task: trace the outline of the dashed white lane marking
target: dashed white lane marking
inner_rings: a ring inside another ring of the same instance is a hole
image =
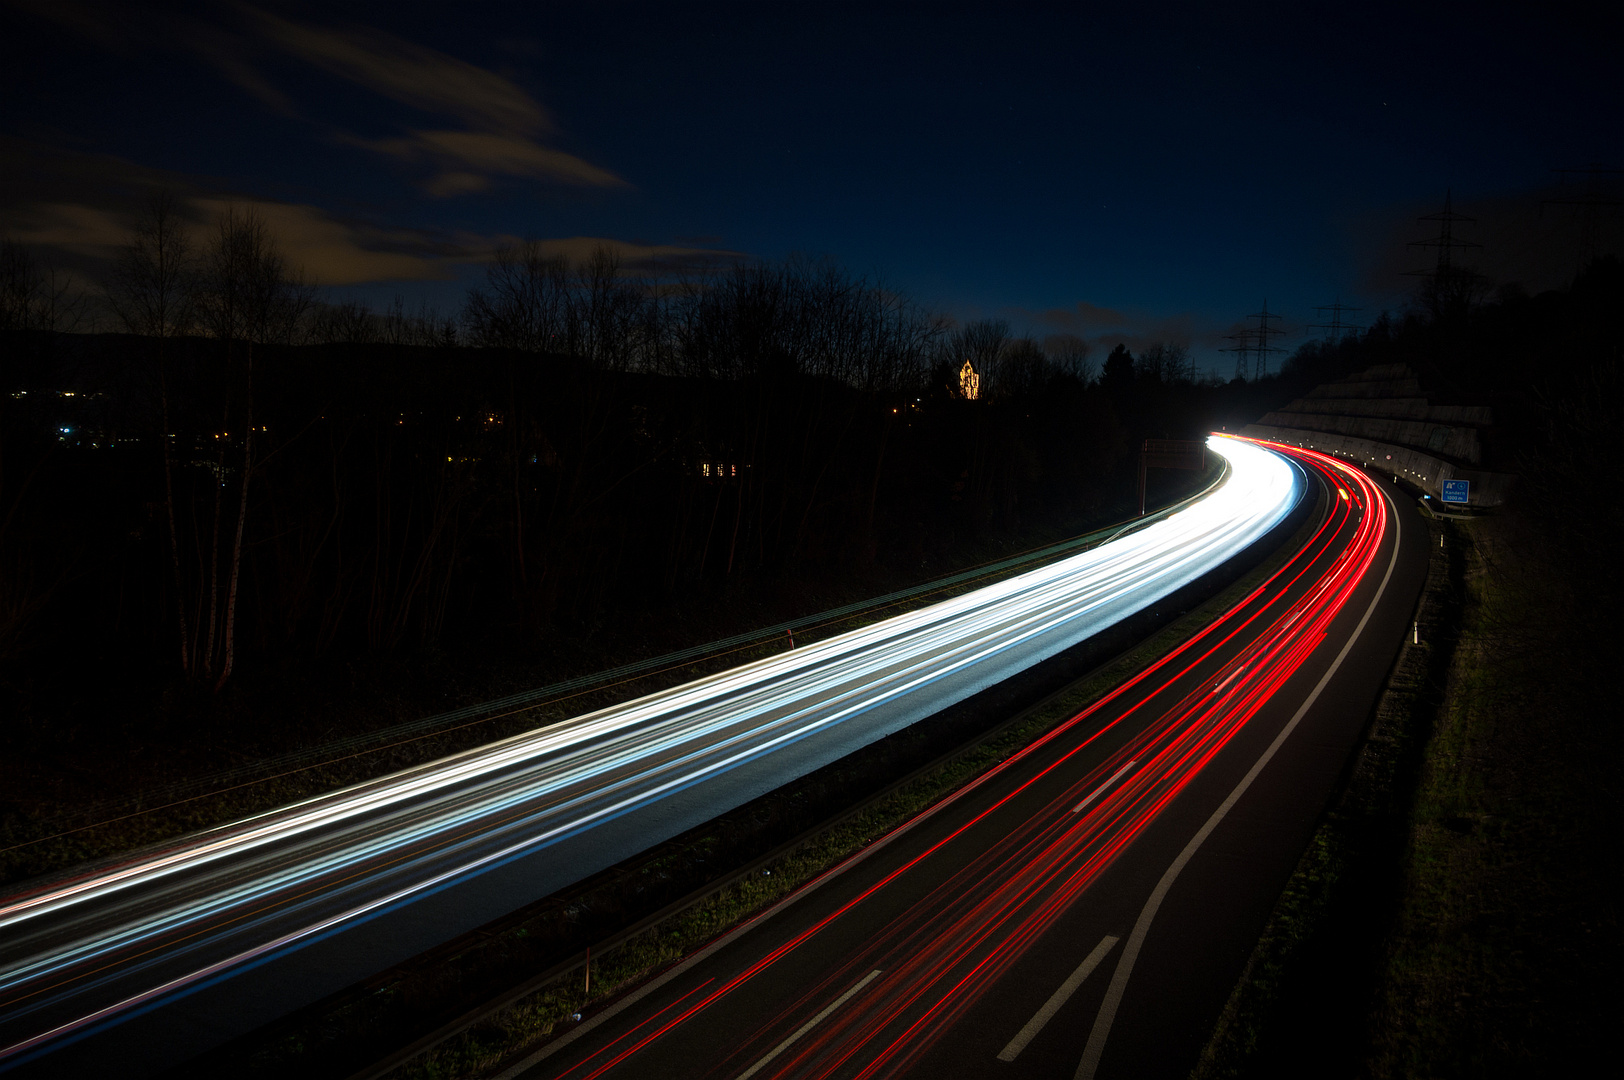
[[[1073,808],[1073,813],[1079,813],[1098,797],[1138,763],[1131,760],[1097,788],[1083,800]]]
[[[742,1074],[737,1080],[747,1080],[805,1035],[859,992],[874,979],[881,974],[881,970],[874,970],[797,1030]]]
[[[1393,573],[1402,540],[1402,526],[1396,505],[1393,506],[1395,538],[1387,569],[1374,597],[1354,631],[1309,696],[1232,792],[1189,842],[1166,871],[1146,903],[1131,933],[1109,987],[1075,1075],[1075,1080],[1094,1080],[1107,1038],[1139,952],[1157,911],[1180,872],[1286,741],[1326,687],[1360,637],[1382,598]]]

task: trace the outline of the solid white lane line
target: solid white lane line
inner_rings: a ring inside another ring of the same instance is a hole
[[[1079,813],[1132,768],[1136,765],[1136,761],[1131,760],[1074,807],[1072,813]]]
[[[367,828],[366,847],[336,849],[321,862],[290,862],[283,876],[263,883],[278,888],[343,860],[371,854],[393,843],[416,843],[434,830],[473,819],[477,813],[505,810],[533,794],[504,779],[495,802],[482,793],[483,775],[500,769],[517,770],[527,761],[541,761],[549,775],[576,784],[604,776],[614,781],[604,791],[622,792],[632,781],[609,769],[625,769],[636,763],[625,751],[644,729],[659,732],[662,748],[683,745],[678,738],[715,741],[727,726],[713,720],[721,696],[778,706],[785,690],[776,682],[763,688],[767,676],[810,680],[819,693],[836,684],[835,675],[813,671],[819,665],[864,667],[923,665],[920,655],[951,652],[961,667],[994,654],[995,648],[977,652],[979,637],[972,631],[983,622],[1003,628],[1010,644],[1023,642],[1075,616],[1079,618],[1130,592],[1133,582],[1143,579],[1149,585],[1235,543],[1242,533],[1264,527],[1264,517],[1285,513],[1293,498],[1267,476],[1253,476],[1251,485],[1227,484],[1163,525],[1171,526],[1153,534],[1151,529],[1102,548],[1093,560],[1078,556],[992,587],[990,597],[944,601],[947,606],[899,617],[877,629],[865,629],[795,653],[792,661],[768,660],[667,692],[653,705],[646,699],[505,740],[416,768],[399,776],[371,781],[357,789],[330,793],[214,830],[196,841],[210,846],[175,857],[174,872],[199,873],[218,849],[221,860],[248,858],[258,844],[321,827]],[[166,863],[76,887],[73,895],[29,900],[30,912],[0,912],[0,923],[40,916],[85,900],[129,904],[133,910],[153,906],[151,901],[118,896],[126,884],[150,888],[167,873]],[[428,882],[407,881],[391,898],[398,899],[519,851],[521,842],[475,862],[451,865],[446,859]],[[413,800],[448,798],[457,793],[452,816],[438,816],[418,824]],[[742,737],[729,736],[729,742],[716,742],[705,776],[726,769],[743,756],[730,750]],[[379,906],[376,900],[297,932],[300,938]],[[209,913],[246,898],[248,889],[262,889],[258,880],[242,894],[214,892]],[[177,907],[158,912],[164,919],[195,919],[200,909]],[[883,661],[861,652],[877,642],[902,658]],[[692,729],[688,719],[655,722],[668,706],[693,714]],[[760,744],[763,750],[813,729],[812,723]],[[832,725],[862,705],[851,693],[852,705],[818,723]],[[683,777],[643,790],[643,797],[654,799]],[[1070,603],[1063,618],[1047,606],[1055,596]],[[1231,448],[1229,452],[1263,461],[1261,450]],[[195,972],[164,988],[177,987],[211,972]],[[1248,504],[1252,496],[1270,504],[1267,514]],[[952,619],[963,633],[953,639],[945,628]],[[275,942],[238,955],[238,959],[261,954]],[[552,832],[528,838],[532,844],[567,826],[559,825]],[[16,1048],[0,1047],[0,1059]],[[235,832],[253,821],[248,834]],[[631,805],[623,801],[609,810]]]
[[[738,1077],[738,1080],[747,1080],[805,1035],[865,987],[870,982],[881,974],[881,970],[874,970],[806,1023]]]
[[[1403,532],[1396,505],[1389,496],[1393,509],[1395,537],[1388,567],[1375,596],[1352,634],[1310,695],[1237,786],[1195,835],[1164,874],[1142,910],[1122,954],[1075,1075],[1075,1080],[1093,1080],[1108,1036],[1138,954],[1158,909],[1180,872],[1289,737],[1318,698],[1362,634],[1385,592],[1395,566]]]
[[[1119,939],[1108,934],[1061,985],[1032,1018],[997,1056],[1000,1061],[1012,1062],[1063,1006],[1104,958]]]

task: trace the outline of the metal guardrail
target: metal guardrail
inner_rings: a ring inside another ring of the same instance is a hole
[[[1202,491],[1144,516],[900,590],[672,652],[373,731],[282,754],[247,765],[153,788],[137,796],[91,804],[67,815],[34,823],[32,838],[16,838],[7,848],[21,847],[110,820],[141,814],[289,773],[317,767],[400,743],[447,733],[460,727],[519,712],[596,688],[601,688],[766,642],[805,629],[839,621],[1023,566],[1033,566],[1115,540],[1128,532],[1170,516],[1207,495],[1228,479],[1229,465]]]

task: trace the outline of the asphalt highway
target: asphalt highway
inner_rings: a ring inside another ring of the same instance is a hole
[[[0,1067],[48,1073],[118,1067],[124,1075],[150,1074],[572,883],[1006,678],[1155,602],[1245,549],[1286,516],[1305,490],[1304,474],[1283,457],[1237,439],[1214,439],[1213,448],[1229,460],[1229,478],[1211,494],[1170,517],[1089,551],[948,601],[735,670],[65,876],[35,883],[0,900]]]
[[[503,1073],[503,1080],[649,1078],[1076,1077],[1186,1077],[1354,745],[1404,633],[1426,571],[1425,532],[1412,506],[1343,461],[1292,449],[1322,490],[1317,529],[1291,561],[1199,636],[1007,762],[676,968],[593,1014]]]

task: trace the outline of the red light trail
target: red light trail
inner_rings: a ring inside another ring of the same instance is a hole
[[[560,1075],[595,1080],[741,989],[801,948],[818,949],[820,935],[956,843],[980,844],[977,855],[887,922],[753,1034],[731,1043],[732,1053],[706,1070],[709,1075],[767,1077],[867,1077],[905,1074],[971,1009],[1222,751],[1309,659],[1368,572],[1389,529],[1388,503],[1367,476],[1326,455],[1264,442],[1318,473],[1331,491],[1327,516],[1300,550],[1238,603],[1181,646],[927,812],[964,800],[1015,768],[1031,768],[1033,774],[971,818],[802,931],[688,1003],[660,1025],[642,1024]],[[1108,734],[1143,725],[1110,754],[1001,836],[985,836],[990,818]],[[1067,750],[1057,743],[1124,703],[1121,713]],[[860,979],[864,987],[851,1003],[831,1011],[826,1003],[852,995]]]

